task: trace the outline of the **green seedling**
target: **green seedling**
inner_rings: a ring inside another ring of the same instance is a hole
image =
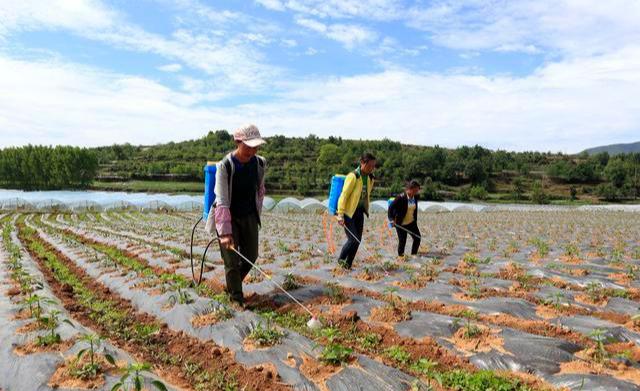
[[[558,310],[562,307],[563,303],[563,299],[565,298],[564,294],[560,292],[556,292],[556,293],[551,294],[542,302],[546,305],[550,305],[552,306],[557,310]]]
[[[138,391],[142,391],[145,384],[145,379],[141,373],[145,371],[150,371],[152,365],[145,363],[130,363],[125,370],[124,374],[120,379],[111,389],[111,391],[128,391],[133,390]],[[161,381],[153,380],[149,382],[158,390],[163,391],[167,391],[167,387]]]
[[[537,238],[530,241],[536,247],[536,251],[538,255],[538,256],[542,258],[547,256],[549,253],[549,245],[543,239]]]
[[[41,322],[41,317],[43,310],[44,305],[51,305],[57,303],[52,298],[42,297],[36,294],[35,294],[23,300],[22,304],[24,308],[29,308],[30,313],[30,317],[34,317],[37,321]]]
[[[289,253],[289,246],[286,244],[280,239],[279,238],[276,242],[276,248],[281,251],[279,252],[285,253]]]
[[[614,248],[611,253],[611,256],[609,262],[612,264],[619,264],[623,263],[624,259],[624,251],[617,248]]]
[[[395,262],[390,260],[386,260],[383,264],[382,267],[385,271],[389,272],[390,271],[394,271],[399,269],[399,267]]]
[[[329,343],[323,350],[320,355],[319,360],[325,363],[336,366],[346,362],[350,359],[353,353],[353,349],[350,348],[338,343]]]
[[[564,247],[564,255],[572,258],[579,257],[580,253],[580,251],[576,244],[569,244]]]
[[[468,290],[468,293],[469,297],[476,298],[480,298],[482,294],[482,290],[480,286],[479,281],[477,278],[475,278],[471,280]]]
[[[342,339],[343,337],[342,333],[341,333],[340,329],[339,329],[335,327],[325,327],[323,328],[318,330],[317,333],[320,336],[325,338],[331,343],[336,342]]]
[[[151,341],[153,336],[157,334],[160,330],[160,326],[155,324],[136,324],[133,328],[133,334],[135,339],[145,344],[149,344]]]
[[[362,336],[357,339],[363,349],[368,351],[372,350],[376,350],[376,349],[379,345],[382,339],[379,334],[373,333],[369,333]]]
[[[186,289],[185,283],[180,283],[176,282],[174,286],[175,292],[171,294],[168,300],[169,304],[173,306],[177,304],[193,304],[194,300]]]
[[[410,369],[413,371],[425,376],[431,375],[434,371],[438,364],[437,362],[424,358],[420,358],[419,360],[411,364],[410,365]]]
[[[465,318],[465,323],[463,327],[463,337],[467,339],[471,339],[476,337],[482,334],[482,330],[475,324],[471,323],[471,318]],[[455,318],[452,324],[454,328],[460,328],[461,319]]]
[[[608,339],[606,335],[606,330],[599,328],[595,328],[590,334],[589,332],[589,337],[596,342],[596,349],[594,355],[594,359],[598,362],[603,362],[608,356],[608,352],[606,351],[605,344]]]
[[[397,300],[397,293],[399,290],[397,287],[393,286],[388,286],[384,288],[383,292],[387,301],[391,303]]]
[[[340,287],[336,282],[332,282],[325,283],[326,294],[330,299],[331,303],[336,304],[340,304],[346,302],[347,298],[343,291],[342,287]]]
[[[56,332],[56,328],[59,326],[60,322],[63,322],[75,327],[68,319],[61,319],[60,317],[61,311],[53,309],[49,311],[49,313],[44,316],[41,316],[39,321],[48,331],[47,335],[42,336],[38,336],[36,343],[39,346],[48,346],[62,342],[61,341],[61,336]]]
[[[282,287],[286,290],[293,290],[297,289],[301,286],[300,285],[296,280],[295,276],[291,273],[287,273],[285,276],[284,283],[283,281]]]
[[[229,305],[225,304],[217,304],[213,303],[198,312],[198,315],[202,316],[211,314],[215,317],[216,321],[222,321],[230,319],[234,316],[234,312]]]
[[[276,329],[273,323],[275,316],[273,313],[264,313],[263,316],[267,322],[263,325],[261,321],[255,326],[247,338],[255,342],[257,346],[263,347],[272,346],[278,344],[285,335],[282,331]]]
[[[527,273],[519,274],[516,278],[516,280],[520,285],[522,289],[527,290],[531,289],[533,286],[532,279],[533,281],[533,276]]]
[[[594,302],[598,302],[604,300],[606,297],[606,293],[601,283],[592,281],[587,284],[585,289],[588,297]]]
[[[89,355],[90,362],[85,364],[80,367],[75,367],[71,372],[72,376],[82,379],[93,379],[100,373],[101,367],[95,360],[96,352],[101,346],[103,342],[103,338],[95,334],[87,334],[82,336],[79,340],[89,344],[89,347],[81,350],[77,353],[75,360],[77,364],[85,354]],[[103,356],[110,364],[114,366],[116,365],[115,360],[110,354],[104,352]]]
[[[463,262],[467,264],[468,265],[474,265],[480,263],[480,259],[475,255],[472,253],[466,253],[463,257]]]
[[[410,353],[408,352],[400,346],[394,345],[384,351],[385,355],[392,360],[397,363],[405,366],[409,364],[411,357]]]

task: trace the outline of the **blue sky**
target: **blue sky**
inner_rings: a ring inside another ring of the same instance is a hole
[[[35,0],[5,0],[0,2],[0,146],[39,144],[106,145],[115,143],[152,144],[200,137],[210,130],[233,129],[251,121],[266,135],[304,136],[311,134],[360,139],[385,137],[407,143],[453,147],[476,144],[495,149],[577,152],[589,146],[640,140],[640,2],[633,0],[522,0],[518,1],[478,0],[403,1],[399,0],[221,0],[52,0],[45,3]]]

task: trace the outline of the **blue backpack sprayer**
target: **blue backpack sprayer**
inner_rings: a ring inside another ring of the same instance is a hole
[[[203,214],[198,220],[192,228],[190,248],[190,257],[192,276],[194,281],[198,286],[201,282],[204,269],[204,265],[206,258],[206,254],[211,244],[215,241],[217,241],[217,237],[209,241],[204,251],[200,265],[199,277],[196,279],[195,267],[193,259],[193,241],[196,227],[203,220],[206,222],[209,216],[209,212],[213,203],[215,200],[215,194],[214,190],[215,186],[215,179],[217,167],[214,162],[208,162],[204,169],[204,195]]]

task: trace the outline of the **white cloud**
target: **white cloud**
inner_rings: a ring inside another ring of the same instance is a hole
[[[343,44],[347,49],[351,49],[358,45],[369,43],[377,39],[377,34],[373,31],[365,27],[354,25],[338,24],[326,25],[313,19],[305,18],[297,18],[296,23],[301,26],[324,35],[329,38]]]
[[[96,0],[55,0],[47,1],[46,5],[38,0],[22,0],[18,1],[6,1],[0,2],[0,35],[7,34],[13,30],[24,31],[35,30],[43,27],[57,29],[66,29],[78,32],[82,31],[106,29],[112,26],[119,15],[115,12]]]
[[[257,3],[263,6],[268,9],[278,11],[284,11],[286,8],[284,4],[279,0],[255,0],[256,2]]]
[[[306,18],[297,18],[296,23],[301,26],[320,33],[324,33],[327,31],[327,27],[325,24],[312,19]]]
[[[178,72],[183,69],[181,65],[177,63],[172,63],[174,64],[168,64],[161,66],[160,65],[157,69],[164,72]]]
[[[183,78],[183,92],[170,89],[148,79],[113,73],[62,62],[28,62],[0,56],[0,90],[12,93],[0,95],[1,146],[31,143],[58,144],[101,145],[127,141],[139,145],[198,137],[213,128],[233,128],[242,123],[254,122],[269,136],[277,133],[298,136],[314,133],[321,136],[338,135],[348,138],[389,138],[409,143],[451,146],[476,143],[490,147],[520,150],[561,150],[574,153],[588,146],[637,139],[640,116],[640,45],[597,57],[575,59],[545,66],[528,77],[490,77],[462,74],[414,73],[400,69],[350,77],[313,79],[288,82],[274,98],[262,103],[241,104],[224,107],[208,105],[210,90],[204,81]]]
[[[425,6],[415,6],[405,10],[404,20],[412,27],[429,32],[433,41],[440,45],[455,49],[468,50],[504,50],[524,52],[536,52],[542,48],[570,55],[586,55],[599,54],[640,42],[640,2],[633,0],[613,0],[605,2],[597,0],[525,0],[515,1],[493,0],[440,0]]]
[[[0,131],[0,147],[31,143],[46,144],[97,145],[128,142],[146,144],[175,140],[177,133],[180,138],[199,137],[208,129],[222,123],[234,123],[224,115],[196,107],[199,102],[198,96],[174,91],[148,79],[113,73],[67,63],[53,62],[30,62],[0,57],[0,90],[12,92],[0,95],[0,117],[6,120]]]
[[[281,70],[266,64],[261,53],[252,45],[264,45],[270,42],[269,38],[260,33],[238,33],[230,37],[209,28],[203,31],[184,29],[176,30],[169,38],[148,32],[127,20],[126,16],[109,8],[98,0],[54,0],[43,7],[41,2],[33,0],[26,0],[18,2],[0,2],[0,27],[0,35],[23,30],[35,30],[64,29],[88,39],[105,43],[117,48],[146,53],[153,53],[174,61],[179,61],[190,67],[203,71],[212,79],[210,86],[218,91],[225,90],[231,93],[241,88],[247,93],[267,88]],[[171,0],[172,4],[180,7],[188,14],[203,17],[211,22],[243,19],[241,14],[224,11],[217,11],[194,0]]]
[[[396,19],[401,16],[402,6],[402,2],[398,0],[256,0],[256,3],[260,4],[266,8],[277,11],[282,11],[289,10],[301,14],[323,18],[360,18],[387,21]]]
[[[292,39],[282,39],[281,41],[281,45],[290,48],[295,47],[299,44],[298,43],[296,40]]]
[[[326,33],[328,37],[344,44],[346,48],[350,49],[356,46],[374,41],[377,37],[377,34],[371,30],[363,27],[354,25],[335,24],[330,26]]]

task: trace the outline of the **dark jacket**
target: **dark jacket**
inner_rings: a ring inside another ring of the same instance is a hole
[[[397,224],[401,224],[407,212],[408,208],[408,198],[406,192],[402,192],[404,193],[399,194],[390,205],[388,209],[388,219],[392,221]],[[414,198],[416,205],[414,212],[414,221],[418,222],[417,221],[418,203],[419,199],[419,195],[415,194]]]

